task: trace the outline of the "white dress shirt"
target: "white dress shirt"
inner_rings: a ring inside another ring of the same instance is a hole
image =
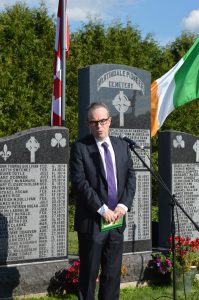
[[[106,164],[105,162],[104,149],[102,145],[105,141],[108,145],[108,148],[110,152],[113,164],[114,171],[114,175],[116,184],[116,190],[117,188],[117,172],[116,165],[115,154],[109,137],[106,138],[106,139],[102,141],[95,139],[97,145],[101,156],[105,172],[107,178]],[[107,211],[108,207],[106,204],[103,204],[97,212],[101,215],[103,216],[106,211]],[[122,207],[125,211],[126,213],[128,209],[124,204],[118,203],[117,207],[118,206]]]

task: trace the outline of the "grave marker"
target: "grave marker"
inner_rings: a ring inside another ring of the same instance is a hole
[[[149,166],[150,164],[149,158],[150,156],[150,86],[151,82],[150,73],[136,68],[123,65],[110,64],[102,64],[98,65],[93,65],[79,70],[79,101],[78,105],[79,111],[79,137],[82,137],[89,133],[86,123],[87,113],[87,106],[93,102],[103,102],[108,106],[112,120],[110,131],[110,135],[119,136],[126,136],[134,141],[139,145],[145,146],[145,151],[136,148],[136,150]],[[137,180],[137,187],[133,205],[131,212],[127,216],[127,227],[124,234],[124,253],[147,251],[151,251],[151,183],[150,174],[139,159],[132,153]]]

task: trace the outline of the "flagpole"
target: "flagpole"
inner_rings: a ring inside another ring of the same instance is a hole
[[[65,79],[66,69],[66,0],[62,0],[62,44],[61,55],[62,73],[62,79],[61,98],[61,112],[62,126],[65,126],[65,88]]]

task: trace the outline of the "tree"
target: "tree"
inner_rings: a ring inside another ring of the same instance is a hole
[[[12,7],[9,7],[0,13],[0,38],[1,42],[0,51],[0,74],[1,78],[0,85],[0,135],[9,135],[18,131],[32,127],[40,126],[49,124],[50,118],[51,100],[49,96],[52,92],[53,70],[54,25],[53,19],[48,16],[46,8],[42,3],[39,9],[30,9],[24,4],[18,3]]]
[[[95,20],[91,20],[86,24],[82,23],[82,28],[76,32],[71,34],[71,45],[69,57],[67,64],[66,81],[67,100],[66,107],[66,122],[67,126],[70,130],[70,141],[73,141],[77,136],[77,120],[78,92],[77,88],[78,82],[78,69],[89,65],[102,63],[113,64],[122,64],[136,67],[150,71],[150,70],[155,69],[154,74],[156,74],[157,70],[161,70],[160,63],[164,60],[162,51],[157,44],[151,35],[147,35],[143,41],[142,39],[140,31],[132,25],[129,20],[124,26],[118,19],[106,28],[100,19]],[[71,121],[71,112],[72,116],[73,124]]]
[[[55,25],[53,16],[50,18],[43,2],[38,9],[30,9],[22,2],[7,8],[0,13],[0,74],[1,78],[0,85],[0,136],[6,136],[28,128],[46,125],[50,123],[53,80],[54,45],[55,35]],[[159,78],[175,65],[191,46],[196,36],[192,34],[183,32],[176,40],[170,43],[165,47],[160,47],[151,34],[148,34],[142,39],[141,31],[128,20],[125,25],[118,19],[106,27],[100,19],[90,19],[88,23],[83,23],[80,29],[75,32],[71,33],[70,51],[66,66],[66,126],[69,130],[71,143],[78,135],[78,69],[89,65],[102,63],[113,64],[123,64],[146,70],[151,72],[152,80]],[[195,100],[175,110],[168,117],[160,130],[173,129],[199,135],[199,100]],[[157,168],[157,160],[158,154],[157,150],[158,144],[156,135],[152,140],[152,155],[153,163]],[[157,183],[153,182],[153,203],[157,204]]]

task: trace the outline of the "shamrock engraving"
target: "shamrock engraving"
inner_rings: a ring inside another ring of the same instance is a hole
[[[56,147],[56,145],[59,149],[59,146],[64,147],[66,146],[66,139],[62,137],[62,134],[60,133],[55,133],[55,138],[52,138],[51,141],[51,145],[52,147]]]
[[[183,140],[181,135],[177,135],[176,137],[177,138],[173,140],[173,144],[174,148],[185,148],[185,144],[184,140]]]

